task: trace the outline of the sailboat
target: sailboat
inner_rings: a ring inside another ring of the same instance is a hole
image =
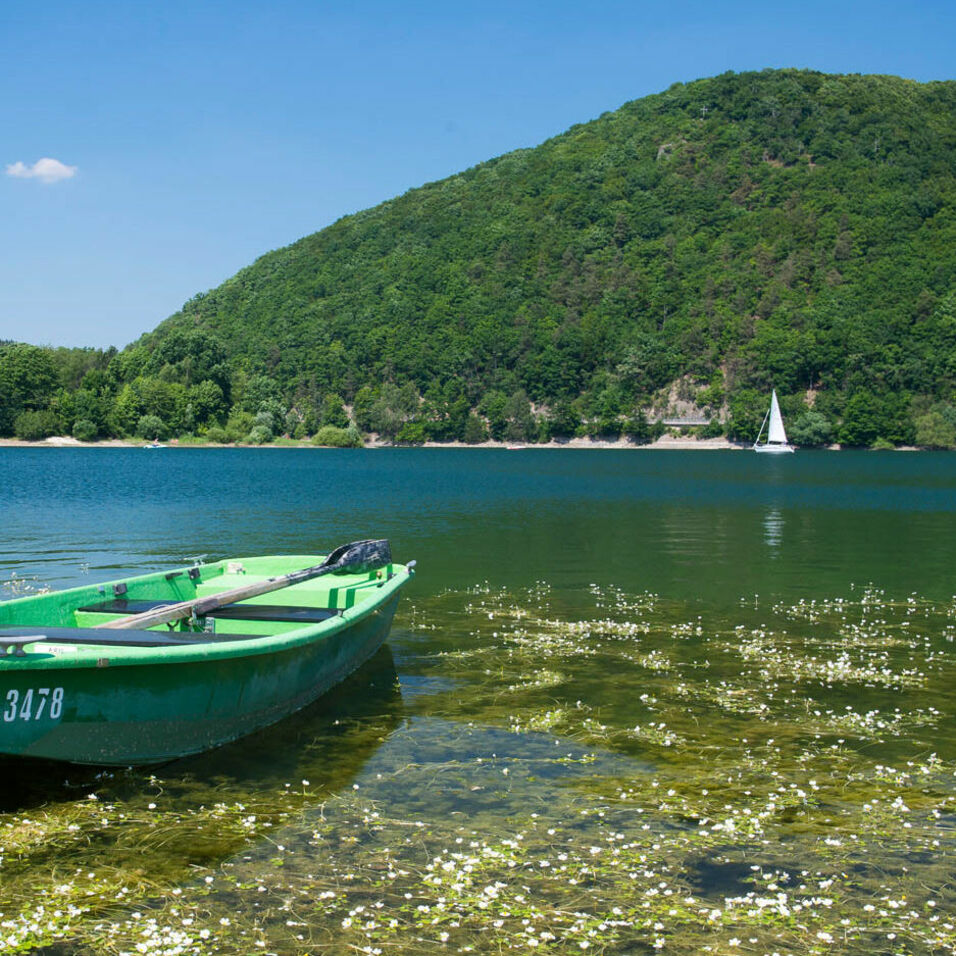
[[[764,453],[793,453],[795,449],[788,442],[775,389],[773,389],[770,407],[765,417],[753,447],[754,451]],[[765,442],[761,444],[761,439],[768,424],[769,419],[769,425]]]

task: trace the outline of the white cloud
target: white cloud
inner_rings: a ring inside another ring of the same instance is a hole
[[[53,158],[45,157],[35,162],[31,167],[19,161],[6,166],[6,175],[17,178],[37,179],[44,183],[54,183],[66,179],[72,178],[77,172],[77,167],[67,165]]]

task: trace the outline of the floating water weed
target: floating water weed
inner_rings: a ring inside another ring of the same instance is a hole
[[[0,599],[7,600],[34,595],[49,593],[51,588],[39,580],[38,576],[24,577],[15,572],[11,572],[10,578],[4,581],[0,581]]]
[[[123,953],[277,954],[522,952],[823,954],[956,953],[951,863],[956,837],[956,750],[950,732],[954,716],[952,605],[865,589],[847,597],[773,607],[746,600],[732,614],[668,603],[655,596],[596,586],[559,594],[541,582],[516,595],[486,585],[421,601],[394,629],[403,678],[429,690],[408,695],[389,716],[319,721],[291,753],[272,747],[248,778],[119,775],[53,801],[0,815],[0,952],[23,952],[55,945],[101,956]],[[270,760],[290,760],[281,778],[265,780]]]

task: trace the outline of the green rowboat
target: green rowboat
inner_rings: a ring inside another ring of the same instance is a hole
[[[413,565],[393,564],[386,542],[362,542],[338,549],[328,556],[273,556],[228,560],[0,602],[0,754],[100,765],[147,765],[203,751],[263,728],[307,705],[370,658],[386,640],[401,588],[413,574]],[[369,558],[358,546],[383,546]]]

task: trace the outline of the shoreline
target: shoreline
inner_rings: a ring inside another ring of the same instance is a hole
[[[654,442],[639,444],[626,439],[610,440],[579,438],[542,443],[501,442],[492,440],[475,444],[460,442],[428,442],[418,445],[401,445],[373,438],[364,444],[365,449],[406,447],[425,448],[499,449],[508,450],[564,449],[605,449],[654,450],[668,449],[713,450],[746,450],[751,447],[750,443],[733,442],[725,438],[705,439],[686,437],[663,436]],[[146,448],[146,444],[141,440],[108,439],[85,442],[66,436],[57,436],[38,441],[31,441],[9,438],[0,438],[0,447],[43,448]],[[162,444],[163,449],[218,448],[249,448],[266,450],[287,448],[320,450],[334,447],[313,444],[309,441],[256,444],[235,443],[223,444],[196,441],[182,442],[174,439]]]
[[[460,442],[426,442],[419,444],[398,444],[372,437],[360,449],[414,448],[461,449],[537,450],[572,449],[655,451],[662,450],[717,450],[750,451],[753,446],[751,442],[735,442],[725,438],[705,439],[665,435],[653,442],[638,444],[626,439],[610,440],[579,438],[541,443],[500,442],[491,440],[475,444]],[[57,436],[38,441],[30,441],[0,437],[0,447],[39,448],[146,448],[146,444],[141,440],[108,439],[85,442],[66,436]],[[197,441],[180,442],[173,439],[161,445],[163,449],[198,449],[219,448],[272,450],[291,449],[335,450],[338,446],[317,445],[307,440],[298,441],[288,440],[261,444],[243,443],[222,444]],[[826,446],[818,446],[796,449],[804,451],[836,451],[847,450],[837,442]],[[951,450],[902,445],[888,450],[903,452]],[[860,447],[852,450],[870,451],[875,449]]]
[[[665,450],[722,450],[747,451],[753,448],[752,442],[737,442],[724,438],[703,439],[690,436],[665,435],[653,442],[639,444],[624,438],[616,440],[578,438],[542,443],[501,442],[492,440],[475,444],[460,442],[425,442],[421,444],[397,444],[372,437],[363,445],[362,449],[405,448],[484,449],[515,450],[580,449],[652,451]],[[89,442],[83,442],[69,436],[55,436],[39,441],[29,441],[11,438],[0,438],[0,447],[39,448],[147,448],[147,444],[142,440],[106,439]],[[160,446],[164,449],[183,449],[232,448],[269,450],[292,449],[335,450],[337,446],[316,445],[308,440],[295,441],[288,439],[263,444],[241,443],[224,444],[172,439]],[[799,449],[805,451],[836,451],[845,450],[839,443],[825,446]],[[906,445],[887,450],[906,452],[939,450]],[[874,450],[863,447],[857,450]]]

